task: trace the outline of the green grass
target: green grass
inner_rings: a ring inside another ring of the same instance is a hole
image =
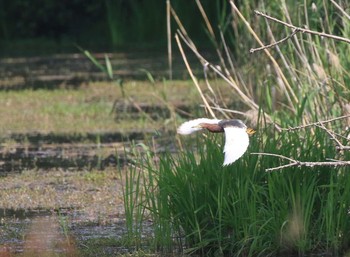
[[[196,92],[191,86],[191,82],[187,81],[158,82],[154,85],[148,82],[134,81],[128,81],[123,84],[127,95],[123,98],[121,93],[119,87],[111,83],[91,83],[76,90],[61,89],[57,90],[30,90],[1,92],[0,97],[0,111],[2,114],[2,124],[0,128],[0,135],[5,135],[9,133],[31,133],[35,132],[46,133],[83,133],[116,132],[127,133],[131,131],[137,131],[153,129],[161,129],[164,125],[164,119],[155,119],[149,116],[153,113],[142,112],[144,107],[155,105],[166,111],[171,107],[180,104],[191,106],[196,102],[198,98]],[[112,111],[114,104],[118,104],[118,109],[114,112]],[[133,114],[128,111],[131,107],[137,110]],[[138,111],[136,107],[140,107]]]
[[[210,106],[232,108],[232,103],[223,98],[228,92],[238,96],[233,105],[241,111],[248,110],[256,115],[244,115],[248,123],[257,124],[258,133],[252,137],[248,152],[243,157],[228,167],[223,167],[222,135],[210,135],[205,139],[199,135],[195,141],[188,138],[181,140],[183,151],[176,154],[157,154],[149,150],[146,154],[139,154],[138,165],[132,166],[129,179],[135,184],[126,184],[124,191],[129,198],[124,203],[134,203],[127,214],[128,223],[134,222],[129,234],[133,235],[136,227],[138,237],[142,234],[144,221],[152,219],[154,239],[148,246],[168,252],[180,249],[187,253],[209,256],[283,256],[287,255],[304,256],[313,254],[339,256],[350,251],[350,221],[349,217],[350,195],[350,167],[290,167],[270,173],[265,169],[289,163],[282,159],[270,156],[249,155],[249,152],[272,153],[289,157],[301,161],[323,162],[328,159],[350,160],[350,151],[337,152],[335,143],[325,129],[314,126],[294,131],[276,130],[275,122],[282,128],[307,124],[345,114],[350,93],[348,68],[349,60],[343,57],[348,56],[350,48],[347,44],[312,37],[304,33],[265,54],[254,54],[253,58],[246,58],[247,52],[238,50],[256,47],[254,36],[268,42],[280,39],[281,34],[287,35],[291,32],[261,19],[239,17],[237,10],[231,14],[236,19],[231,33],[240,32],[238,37],[226,42],[211,35],[216,51],[221,54],[221,70],[228,69],[223,75],[212,65],[207,66],[215,73],[227,79],[230,88],[224,95],[208,82],[208,91],[201,93]],[[335,21],[332,16],[322,20],[323,14],[331,9],[327,3],[318,3],[318,13],[311,13],[304,1],[293,7],[272,5],[267,8],[259,7],[283,20],[291,19],[298,27],[305,23],[317,31],[320,26],[328,32],[348,37],[348,21]],[[348,124],[346,119],[326,125],[344,144],[348,144],[346,128]],[[232,52],[237,54],[232,58],[231,51],[218,47],[225,43],[239,44]],[[220,118],[233,117],[230,113],[212,108],[212,112]],[[245,15],[256,7],[238,6]],[[210,23],[204,23],[208,29]],[[142,241],[137,243],[142,248]],[[228,16],[227,23],[232,22]],[[268,29],[273,31],[269,36]],[[272,40],[272,35],[278,37]]]
[[[266,168],[280,165],[280,160],[272,157],[249,155],[249,152],[273,152],[303,160],[319,160],[338,157],[338,153],[328,146],[332,143],[323,131],[319,130],[313,135],[306,132],[288,132],[277,136],[262,128],[257,135],[252,137],[248,153],[244,157],[228,167],[222,167],[223,157],[221,136],[210,136],[207,140],[199,137],[194,145],[198,151],[187,150],[174,156],[169,154],[161,156],[159,166],[153,164],[154,156],[150,153],[140,158],[144,160],[138,168],[134,167],[129,173],[129,180],[136,184],[127,183],[125,190],[128,196],[127,202],[134,204],[126,214],[127,220],[133,224],[127,228],[132,235],[141,235],[144,219],[151,219],[153,223],[154,242],[149,243],[156,249],[161,249],[167,252],[185,245],[185,252],[209,255],[249,256],[266,256],[282,254],[340,254],[348,250],[350,236],[348,207],[350,203],[350,175],[347,168],[331,168],[325,167],[303,168],[293,167],[271,173],[264,172]]]

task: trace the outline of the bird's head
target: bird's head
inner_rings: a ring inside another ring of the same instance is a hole
[[[236,119],[231,119],[233,120],[224,120],[219,123],[220,126],[224,128],[231,127],[239,128],[240,129],[244,129],[248,135],[251,135],[255,133],[257,131],[253,130],[255,129],[249,128],[240,120]]]

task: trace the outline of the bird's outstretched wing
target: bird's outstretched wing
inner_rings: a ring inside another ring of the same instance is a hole
[[[221,120],[216,119],[200,118],[199,119],[191,120],[184,123],[177,129],[177,133],[184,135],[187,135],[192,133],[204,129],[198,125],[202,124],[200,123],[218,124]]]
[[[225,143],[224,150],[225,156],[223,165],[225,166],[230,164],[234,162],[242,156],[246,151],[248,147],[249,143],[249,137],[245,130],[245,129],[240,128],[236,127],[226,127],[224,128],[225,134]]]

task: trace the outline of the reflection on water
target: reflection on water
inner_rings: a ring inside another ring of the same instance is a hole
[[[80,217],[81,213],[77,210],[64,208],[54,211],[42,209],[32,210],[26,210],[20,209],[16,210],[10,209],[0,209],[0,256],[11,256],[10,253],[24,253],[33,256],[57,256],[49,254],[58,253],[63,253],[67,256],[77,256],[77,247],[76,242],[83,244],[86,240],[106,238],[121,239],[126,233],[124,220],[122,219],[118,222],[114,222],[109,224],[85,223],[80,221],[86,218]],[[129,250],[117,245],[114,247],[109,246],[109,250],[111,254],[124,253]]]
[[[19,220],[16,225],[6,224],[6,229],[3,228],[3,224],[1,225],[2,233],[2,242],[0,242],[0,256],[10,256],[11,253],[23,252],[24,255],[29,256],[55,256],[54,253],[63,253],[68,256],[78,256],[78,254],[74,239],[69,235],[64,233],[61,228],[58,217],[55,215],[44,215],[42,214],[34,217],[28,225]],[[25,236],[17,237],[17,240],[11,240],[13,241],[6,240],[8,232],[19,233],[23,232]],[[14,210],[14,215],[17,213]]]

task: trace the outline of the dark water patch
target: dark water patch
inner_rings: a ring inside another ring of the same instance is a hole
[[[12,133],[3,138],[1,141],[5,141],[9,138],[17,142],[25,142],[38,146],[44,144],[52,144],[75,143],[83,142],[98,143],[107,143],[120,142],[134,140],[140,140],[145,138],[145,135],[154,133],[154,130],[137,130],[133,131],[129,130],[128,132],[101,132],[91,133],[93,132],[85,133],[47,133],[34,132],[30,133]]]
[[[145,138],[145,132],[140,132],[136,131],[125,134],[118,132],[77,134],[63,133],[54,133],[44,134],[40,133],[18,134],[12,134],[8,137],[1,139],[5,143],[0,148],[0,173],[5,174],[9,172],[19,172],[30,169],[42,169],[46,170],[51,169],[85,170],[98,169],[102,170],[108,167],[124,166],[129,161],[124,154],[124,147],[129,144],[122,142],[137,141]],[[10,145],[6,144],[7,140],[14,141],[17,143]]]
[[[109,167],[122,167],[128,163],[133,163],[135,158],[132,153],[126,153],[126,149],[134,148],[139,142],[143,142],[152,138],[152,150],[158,153],[167,152],[175,152],[176,148],[173,141],[174,137],[167,134],[175,132],[158,132],[154,131],[148,133],[142,132],[136,132],[121,136],[120,133],[89,134],[85,135],[77,134],[12,134],[10,137],[2,139],[3,143],[0,148],[0,174],[5,175],[10,172],[20,172],[24,170],[36,169],[47,170],[53,169],[76,170],[87,170],[96,169],[103,170]],[[139,144],[139,151],[143,152],[148,150],[147,144]],[[6,143],[10,139],[10,144]]]
[[[109,81],[108,76],[100,70],[83,54],[78,53],[76,54],[65,54],[45,56],[14,58],[4,58],[0,59],[0,90],[42,89],[71,88],[76,88],[85,83],[93,81]],[[131,52],[111,53],[108,54],[113,68],[113,75],[115,79],[124,79],[143,80],[147,79],[146,71],[150,73],[155,79],[168,78],[168,73],[167,56],[161,51],[129,51]],[[173,57],[173,79],[188,79],[188,73],[179,54],[175,53]],[[193,54],[188,57],[190,62],[193,62],[192,69],[197,72],[199,76],[202,74],[202,67]],[[105,54],[98,53],[94,55],[99,62],[104,65],[105,61]],[[212,54],[207,54],[207,58],[211,58]]]
[[[113,144],[103,144],[93,145],[68,145],[64,146],[60,145],[43,146],[37,147],[26,147],[18,146],[13,148],[0,151],[0,173],[17,172],[29,169],[51,169],[55,168],[81,170],[83,169],[88,170],[95,168],[103,170],[107,167],[114,167],[118,165],[125,165],[128,161],[126,157],[117,155],[116,148]]]

